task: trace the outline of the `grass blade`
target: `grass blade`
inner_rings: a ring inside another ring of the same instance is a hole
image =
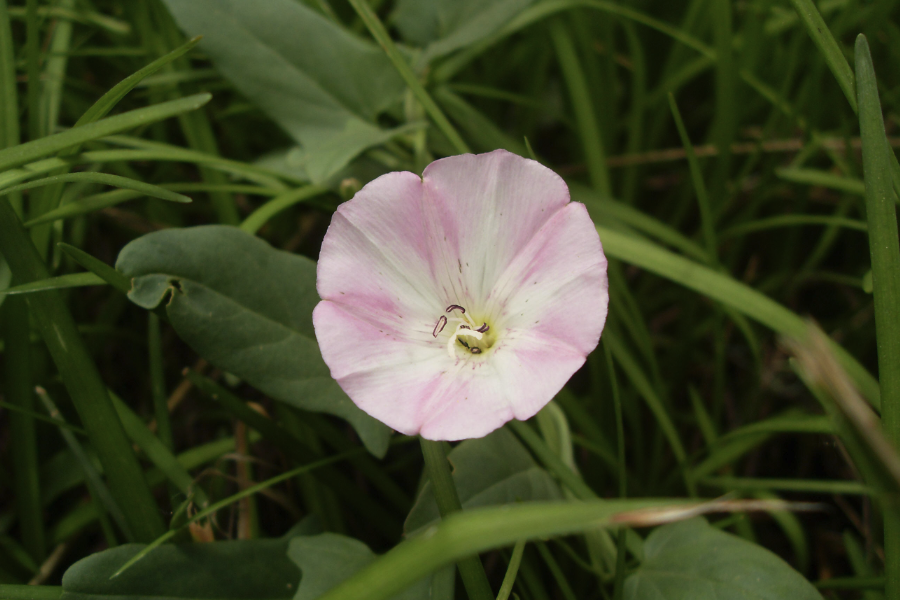
[[[19,143],[19,127],[18,98],[16,78],[15,54],[7,5],[7,0],[0,0],[0,149],[13,146]]]
[[[45,536],[40,496],[38,445],[33,413],[33,371],[28,308],[23,298],[7,299],[0,314],[3,318],[4,359],[5,364],[3,390],[7,401],[18,409],[9,415],[10,429],[10,450],[13,463],[16,509],[19,519],[22,543],[33,561],[39,564],[46,558]]]
[[[60,433],[78,463],[83,475],[83,479],[91,496],[96,504],[96,510],[108,544],[112,546],[117,545],[116,536],[107,517],[107,513],[113,518],[127,539],[133,539],[123,513],[111,495],[99,472],[79,441],[72,432],[61,426],[67,425],[52,399],[42,388],[38,388],[37,392],[52,420],[60,423]]]
[[[49,136],[0,151],[0,171],[4,171],[39,159],[79,144],[168,118],[201,107],[211,99],[211,95],[204,93],[131,111],[63,132]]]
[[[550,25],[551,37],[567,87],[576,119],[578,136],[581,140],[592,185],[603,196],[611,196],[611,190],[600,128],[594,111],[592,98],[570,34],[561,20],[555,18]]]
[[[111,492],[122,509],[137,541],[148,541],[156,538],[163,528],[158,509],[145,481],[137,460],[126,437],[100,375],[78,330],[73,318],[58,291],[50,290],[44,293],[27,295],[27,304],[48,349],[107,475]],[[6,198],[0,197],[0,249],[18,280],[26,283],[50,278],[49,273],[38,252]],[[56,136],[37,142],[42,143]],[[79,129],[86,130],[90,125]]]
[[[716,262],[717,248],[714,219],[702,174],[693,145],[689,137],[679,110],[673,95],[669,92],[668,99],[670,108],[686,154],[700,212],[703,237],[711,260]]]
[[[24,223],[24,227],[30,229],[39,225],[87,214],[147,195],[143,192],[125,189],[121,189],[85,197],[76,201],[68,203],[58,208],[45,213]]]
[[[866,38],[861,33],[856,39],[856,76],[866,198],[866,206],[872,267],[879,373],[882,401],[881,405],[882,421],[886,437],[895,449],[900,441],[900,247],[894,198],[890,174],[892,152],[887,142],[875,75]],[[900,513],[888,510],[885,514],[885,553],[886,597],[893,598],[900,596]]]
[[[617,231],[597,226],[606,255],[645,269],[724,304],[782,334],[798,336],[806,332],[806,322],[802,318],[758,291],[725,275],[670,252],[648,241],[635,238]],[[831,342],[833,351],[865,396],[876,408],[880,408],[880,389],[877,380],[854,358],[836,343]]]
[[[789,0],[798,14],[812,40],[819,49],[847,99],[854,111],[857,112],[857,103],[854,74],[837,42],[812,0]]]
[[[371,6],[363,0],[348,0],[374,38],[382,48],[425,111],[460,154],[472,152],[468,146],[430,96],[392,40],[389,33],[379,19]]]
[[[780,178],[793,182],[825,187],[846,192],[854,195],[863,196],[865,192],[865,186],[863,181],[854,178],[841,176],[826,172],[814,169],[796,168],[775,169],[775,174]]]
[[[85,252],[68,244],[60,243],[58,247],[79,264],[98,276],[104,281],[121,292],[128,293],[131,288],[131,282],[127,277],[105,263]]]
[[[24,294],[44,291],[54,289],[58,289],[99,285],[106,285],[107,282],[96,274],[88,272],[89,273],[77,273],[64,275],[12,287],[2,292],[2,294],[11,295]]]
[[[145,195],[179,203],[188,203],[192,202],[191,198],[161,187],[125,177],[105,173],[87,172],[80,172],[71,174],[59,175],[30,181],[24,184],[1,190],[0,194],[8,194],[19,191],[58,183],[73,182],[89,182],[143,192]]]
[[[139,417],[120,398],[110,391],[110,396],[127,435],[144,453],[147,458],[165,475],[168,480],[187,496],[192,497],[199,506],[204,506],[208,505],[208,499],[202,488],[194,485],[193,478],[179,462],[175,456],[150,430]]]
[[[199,43],[203,36],[196,36],[181,46],[152,62],[121,81],[107,92],[90,107],[76,122],[75,127],[94,122],[108,114],[124,97],[142,81],[149,76],[155,73],[176,59],[184,55]]]
[[[476,509],[452,515],[429,533],[401,543],[350,578],[321,596],[319,600],[387,600],[425,575],[464,556],[512,544],[522,539],[534,539],[570,534],[599,528],[606,529],[645,524],[643,516],[653,514],[670,521],[695,515],[700,511],[731,510],[746,510],[741,505],[768,510],[786,504],[782,502],[763,503],[756,501],[728,504],[711,502],[705,504],[643,499],[575,502],[531,503]]]

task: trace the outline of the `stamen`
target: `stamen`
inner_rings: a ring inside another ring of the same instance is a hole
[[[475,330],[476,331],[482,333],[486,333],[489,329],[490,327],[485,323],[483,323],[482,326]]]
[[[442,315],[438,320],[434,328],[433,333],[433,337],[437,337],[438,334],[442,332],[447,323],[447,318]]]
[[[480,354],[482,353],[482,349],[478,347],[473,347],[469,349],[472,354]]]
[[[470,337],[478,340],[482,339],[483,335],[481,332],[474,331],[467,325],[460,323],[452,335],[448,338],[447,345],[447,351],[450,358],[455,359],[456,357],[454,345],[457,341],[467,349],[471,349],[468,343],[462,337]]]
[[[452,304],[447,307],[446,312],[449,313],[453,311],[454,310],[460,310],[464,315],[466,311],[464,307],[454,304]]]

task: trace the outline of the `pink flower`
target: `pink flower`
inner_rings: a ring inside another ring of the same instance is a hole
[[[420,177],[410,172],[391,172],[372,181],[338,209],[324,238],[318,263],[317,286],[321,299],[312,316],[322,356],[339,385],[362,410],[400,432],[439,441],[482,437],[512,419],[529,419],[550,401],[598,344],[608,308],[607,263],[595,228],[583,204],[570,202],[567,186],[558,175],[538,163],[499,149],[488,154],[455,156],[432,162]]]

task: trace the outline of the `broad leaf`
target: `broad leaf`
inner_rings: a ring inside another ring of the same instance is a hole
[[[463,441],[447,455],[453,467],[452,475],[464,509],[501,504],[541,500],[557,500],[563,497],[557,484],[546,471],[539,467],[528,452],[508,429],[502,428],[483,438]],[[412,535],[440,518],[430,480],[423,487],[415,504],[408,515],[404,528],[407,535]]]
[[[166,313],[181,338],[216,367],[235,375],[272,397],[306,410],[329,413],[349,420],[371,453],[381,456],[386,452],[390,429],[359,410],[334,381],[320,355],[311,319],[312,311],[318,301],[315,263],[307,258],[272,248],[265,242],[236,228],[225,226],[205,226],[192,228],[164,230],[146,235],[128,244],[119,255],[116,268],[134,281],[128,298],[146,309],[156,308],[167,296]]]
[[[325,533],[317,536],[297,537],[291,541],[287,555],[302,571],[301,583],[294,600],[315,600],[362,569],[376,560],[377,556],[363,543],[350,537],[329,533]],[[449,566],[415,583],[400,594],[395,596],[394,600],[418,600],[427,598],[433,600],[449,600],[453,598],[454,586],[453,567]]]
[[[702,517],[658,527],[644,542],[645,561],[625,582],[624,595],[625,600],[719,600],[725,598],[736,600],[821,600],[820,594],[806,579],[776,555],[757,545],[712,527]]]
[[[422,62],[427,63],[437,58],[486,38],[500,29],[535,0],[399,0],[391,19],[405,39],[414,44],[425,47]]]
[[[296,592],[300,576],[299,570],[287,557],[288,539],[277,539],[180,545],[165,545],[158,547],[114,579],[109,577],[142,549],[143,545],[129,544],[91,555],[74,564],[63,576],[63,600],[212,599],[223,600],[232,599],[259,600],[291,599]]]
[[[404,88],[403,82],[382,51],[374,45],[359,38],[295,0],[163,0],[180,26],[190,35],[204,35],[201,46],[219,70],[240,91],[305,147],[307,158],[305,166],[312,181],[318,183],[328,178],[364,149],[382,142],[392,134],[379,129],[375,117],[399,98]]]

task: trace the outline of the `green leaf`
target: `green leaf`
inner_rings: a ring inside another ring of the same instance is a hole
[[[404,89],[403,83],[385,56],[377,47],[355,36],[301,3],[291,0],[235,0],[225,3],[218,0],[165,0],[166,5],[181,28],[191,35],[204,35],[201,47],[221,73],[245,96],[264,111],[304,147],[309,157],[306,167],[313,181],[318,183],[328,178],[362,150],[381,142],[385,134],[375,122],[376,116],[399,98]]]
[[[426,47],[420,64],[428,64],[437,58],[481,40],[497,32],[523,10],[532,4],[535,0],[399,0],[391,18],[403,37],[416,45]]]
[[[31,162],[73,146],[89,141],[159,121],[201,107],[211,99],[211,95],[204,93],[131,111],[6,149],[0,151],[0,172]]]
[[[315,600],[362,569],[376,560],[376,555],[363,543],[355,539],[333,533],[324,533],[320,535],[295,537],[290,543],[287,556],[300,568],[302,575],[300,586],[293,600]],[[417,600],[425,598],[437,600],[449,600],[453,598],[453,578],[441,577],[439,572],[418,581],[401,593],[394,596],[394,600]],[[452,573],[452,566],[443,570]]]
[[[807,580],[776,555],[757,545],[712,527],[703,518],[694,518],[686,521],[665,525],[654,530],[644,543],[645,558],[639,568],[626,579],[624,591],[624,600],[716,600],[724,598],[754,600],[821,600],[821,596]]]
[[[191,347],[217,367],[235,375],[274,398],[306,410],[329,413],[349,420],[366,446],[374,455],[384,456],[391,430],[359,410],[334,381],[318,350],[311,318],[312,311],[318,301],[315,263],[308,258],[273,249],[265,242],[239,229],[227,226],[204,226],[192,228],[164,230],[146,235],[128,244],[119,255],[116,268],[134,281],[128,298],[148,310],[156,307],[167,296],[166,312],[176,331]]]
[[[76,287],[81,287],[99,285],[106,285],[106,281],[93,273],[88,272],[86,273],[79,273],[69,274],[29,283],[9,288],[0,293],[4,295],[23,294],[43,291],[51,289],[58,289]]]
[[[559,487],[546,471],[538,466],[529,453],[507,429],[502,428],[483,438],[463,441],[449,453],[448,458],[453,466],[453,480],[464,509],[502,504],[540,500],[555,500],[563,498]],[[407,535],[413,535],[440,518],[431,483],[427,480],[406,520],[404,528]]]
[[[300,576],[297,568],[287,557],[288,539],[233,541],[185,545],[166,545],[158,547],[117,577],[110,578],[119,568],[143,549],[145,545],[129,544],[94,554],[77,562],[65,572],[62,582],[65,600],[184,599],[232,599],[289,600],[294,596]]]

